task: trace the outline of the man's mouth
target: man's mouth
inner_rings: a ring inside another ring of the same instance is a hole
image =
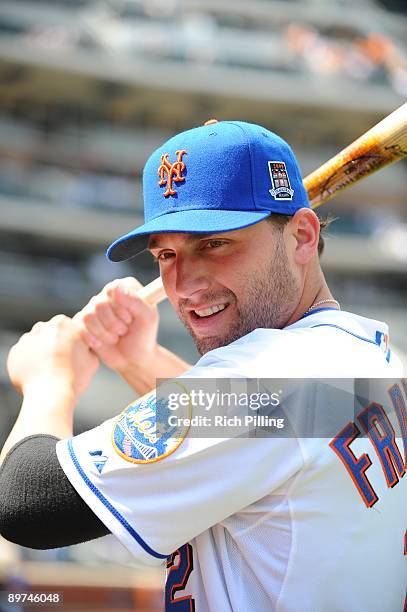
[[[219,332],[224,323],[223,321],[224,317],[227,317],[226,311],[229,311],[230,302],[220,302],[212,305],[203,305],[200,307],[194,309],[190,308],[188,314],[190,324],[194,330],[205,334]]]
[[[219,296],[219,302],[206,303],[202,301],[201,303],[194,306],[190,305],[184,312],[183,322],[191,334],[194,339],[195,343],[200,342],[205,338],[222,338],[230,327],[233,326],[233,320],[236,315],[234,300],[229,300]],[[216,347],[222,344],[217,342]],[[209,349],[206,348],[204,352]],[[201,352],[200,348],[197,349]]]
[[[225,309],[228,305],[227,303],[222,303],[206,308],[200,309],[196,309],[192,311],[197,317],[202,318],[210,316],[219,312]]]

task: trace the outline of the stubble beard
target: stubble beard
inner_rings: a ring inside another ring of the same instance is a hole
[[[201,337],[197,336],[189,323],[185,309],[180,305],[179,317],[191,336],[198,351],[202,355],[209,351],[229,344],[244,336],[257,328],[280,329],[285,325],[295,308],[299,298],[299,286],[290,269],[284,246],[283,240],[278,240],[273,260],[254,272],[243,284],[245,291],[244,295],[237,302],[235,294],[228,289],[221,292],[208,292],[202,297],[204,301],[212,303],[221,303],[228,302],[236,305],[236,317],[234,323],[226,329],[224,334],[215,336]]]

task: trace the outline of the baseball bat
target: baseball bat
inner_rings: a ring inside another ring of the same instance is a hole
[[[308,195],[311,208],[317,208],[348,187],[386,166],[391,164],[407,156],[407,103],[405,103],[317,169],[302,180]],[[137,293],[152,305],[157,305],[167,297],[164,290],[160,276]]]

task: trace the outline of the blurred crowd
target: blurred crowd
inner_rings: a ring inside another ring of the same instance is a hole
[[[113,173],[106,168],[96,167],[92,169],[74,169],[55,164],[41,162],[27,156],[0,155],[0,195],[34,199],[61,205],[114,210],[118,212],[123,211],[135,210],[136,205],[141,211],[141,202],[137,200],[137,194],[134,178]]]
[[[371,33],[364,36],[356,36],[348,40],[323,35],[314,28],[301,24],[290,24],[285,33],[285,40],[290,51],[297,61],[303,64],[305,70],[318,75],[335,75],[365,81],[371,81],[382,83],[387,80],[397,92],[403,95],[407,95],[407,59],[405,54],[388,36],[378,33]]]
[[[176,0],[156,0],[111,2],[107,1],[91,3],[83,2],[71,19],[54,20],[52,24],[43,23],[39,18],[16,27],[6,23],[0,24],[5,32],[13,32],[38,49],[65,51],[75,49],[167,60],[195,62],[199,64],[224,65],[298,74],[305,73],[316,74],[320,77],[333,75],[360,81],[386,82],[401,95],[407,94],[407,61],[405,44],[401,41],[397,42],[384,30],[373,31],[369,25],[352,19],[352,11],[344,8],[344,14],[349,13],[349,17],[340,24],[335,24],[335,20],[321,25],[302,22],[301,15],[294,21],[284,17],[284,11],[270,9],[270,20],[264,22],[254,14],[209,9],[205,11],[192,8],[188,10]]]

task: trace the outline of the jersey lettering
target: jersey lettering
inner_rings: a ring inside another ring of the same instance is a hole
[[[329,444],[332,449],[337,455],[344,465],[357,488],[363,500],[367,507],[372,507],[378,500],[377,496],[365,474],[366,470],[373,464],[370,458],[365,452],[358,460],[350,448],[350,445],[356,438],[360,436],[361,432],[354,422],[349,422],[337,435]]]
[[[407,412],[406,403],[400,388],[399,384],[394,384],[389,390],[389,394],[395,410],[399,423],[402,435],[404,447],[404,465],[407,470]],[[407,396],[407,386],[405,381],[403,379],[403,388]]]
[[[360,412],[357,416],[358,421],[371,442],[382,468],[388,488],[394,487],[405,474],[407,470],[407,419],[406,402],[398,384],[394,384],[388,391],[399,423],[404,445],[404,460],[396,441],[396,435],[393,427],[382,405],[375,402],[371,403]],[[378,501],[378,497],[367,477],[366,472],[373,462],[368,453],[364,453],[358,459],[350,448],[353,441],[361,435],[361,431],[357,425],[351,421],[332,439],[329,445],[339,458],[347,470],[359,492],[366,506],[370,508]],[[403,389],[407,394],[407,384],[402,380]]]
[[[358,416],[358,419],[373,445],[379,459],[389,488],[395,486],[404,475],[405,471],[403,460],[395,440],[395,432],[382,406],[372,401]]]
[[[195,612],[195,600],[190,596],[175,598],[176,593],[185,589],[188,580],[190,575],[193,570],[193,550],[191,544],[186,544],[172,554],[167,561],[167,577],[165,591],[165,612]]]

